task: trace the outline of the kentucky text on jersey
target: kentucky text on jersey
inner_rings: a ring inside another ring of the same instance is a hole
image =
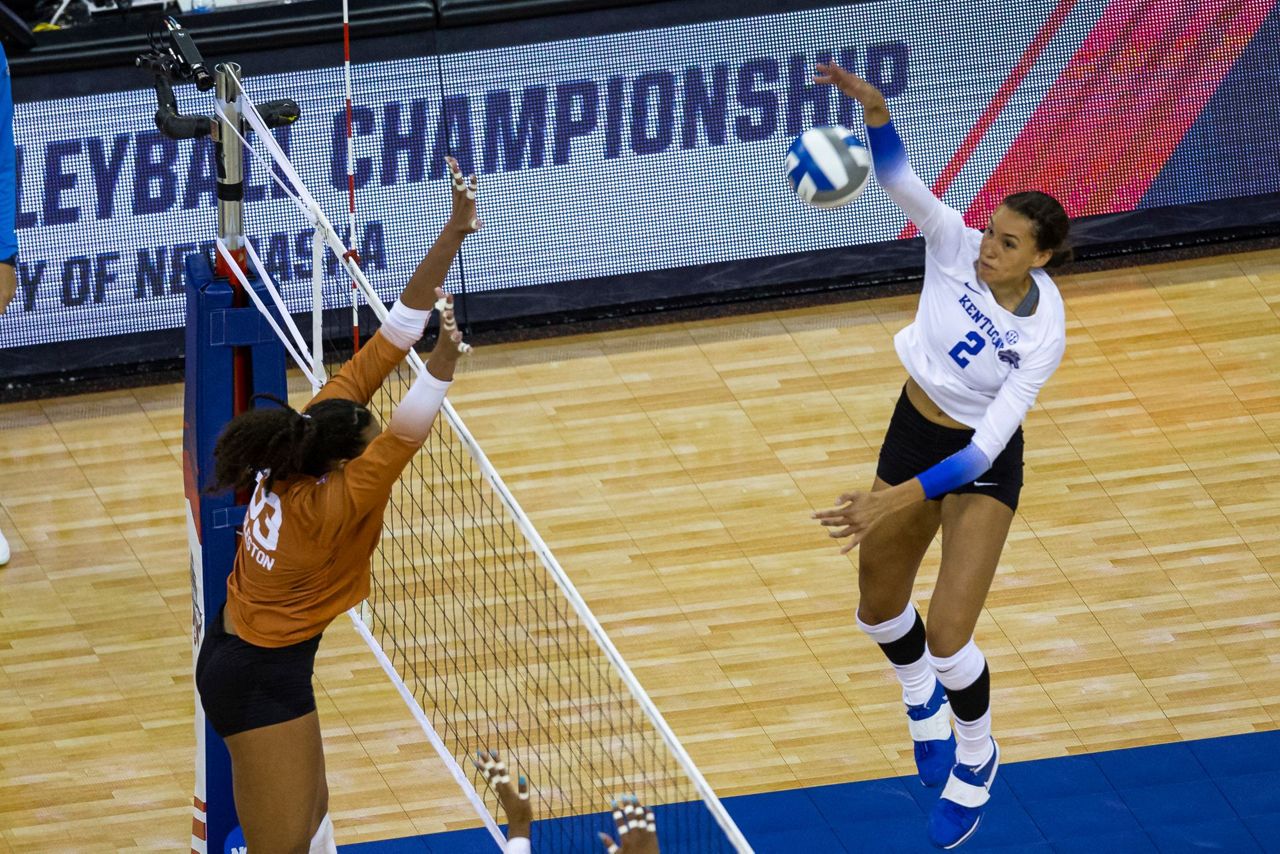
[[[992,323],[990,318],[975,305],[968,295],[960,295],[959,303],[978,326],[981,331],[986,335],[997,350],[1003,349],[1005,345],[1000,333]]]

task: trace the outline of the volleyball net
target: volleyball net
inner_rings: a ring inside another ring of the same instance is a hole
[[[597,850],[597,832],[614,830],[608,807],[613,799],[632,794],[655,811],[663,852],[751,851],[749,845],[453,407],[447,400],[427,442],[405,471],[393,491],[372,568],[372,593],[350,618],[499,846],[503,843],[501,806],[470,759],[480,750],[494,750],[528,779],[534,809],[534,850],[561,852]],[[325,252],[335,256],[372,316],[381,321],[387,308],[269,130],[267,121],[245,91],[237,69],[222,67],[230,87],[217,98],[219,119],[259,161],[314,228],[311,299],[305,311],[296,311],[298,295],[284,299],[250,242],[238,247],[220,236],[216,246],[221,265],[261,311],[295,363],[316,388],[341,367],[331,342],[350,342],[355,310],[330,310],[351,287],[324,282]],[[384,423],[425,365],[413,351],[379,390],[371,406]]]

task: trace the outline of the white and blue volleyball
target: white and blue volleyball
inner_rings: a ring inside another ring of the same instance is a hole
[[[812,128],[806,131],[795,140],[788,150],[785,167],[790,186],[802,201],[819,208],[830,209],[847,204],[858,197],[868,182],[871,172],[871,158],[869,150],[851,131],[838,126]]]

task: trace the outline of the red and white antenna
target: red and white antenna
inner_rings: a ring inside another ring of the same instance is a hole
[[[355,246],[357,241],[355,213],[353,120],[352,89],[350,62],[350,33],[348,0],[343,0],[343,8],[344,71],[346,94],[347,169],[349,209],[349,246],[344,256],[345,262],[359,266],[361,260]],[[354,349],[358,350],[360,345],[358,310],[358,289],[353,277],[350,294],[352,316]]]

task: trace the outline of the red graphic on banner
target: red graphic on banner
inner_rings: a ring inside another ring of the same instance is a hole
[[[941,198],[968,161],[991,126],[1012,97],[1045,48],[1056,34],[1076,4],[1078,0],[1059,0],[1057,5],[1033,38],[1004,82],[939,176],[932,187],[934,194]],[[909,222],[898,238],[914,237],[918,232],[913,223]]]
[[[1008,194],[1037,188],[1058,198],[1072,217],[1134,209],[1276,3],[1276,0],[1113,0],[1052,87],[966,213],[967,223],[979,228]]]

